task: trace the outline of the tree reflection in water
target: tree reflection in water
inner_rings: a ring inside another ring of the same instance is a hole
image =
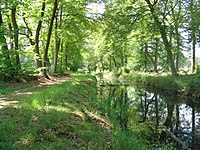
[[[149,139],[152,144],[154,144],[158,141],[164,142],[168,144],[172,144],[177,147],[181,149],[178,144],[173,141],[166,133],[159,128],[160,123],[166,127],[166,128],[191,149],[199,149],[200,145],[200,106],[196,104],[193,104],[181,101],[176,98],[172,97],[167,97],[161,94],[156,94],[140,88],[132,86],[105,86],[100,88],[99,95],[105,103],[105,113],[112,119],[116,119],[120,125],[122,130],[132,130],[133,132],[144,131],[144,135]]]

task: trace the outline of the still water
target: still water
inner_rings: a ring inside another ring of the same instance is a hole
[[[189,100],[183,100],[175,96],[170,96],[156,90],[144,88],[132,85],[108,86],[99,86],[99,96],[102,100],[105,106],[105,111],[110,118],[117,120],[123,130],[131,130],[141,137],[145,137],[149,141],[151,145],[155,146],[165,144],[170,145],[179,149],[183,149],[183,146],[193,150],[197,150],[200,149],[200,104],[188,102]]]

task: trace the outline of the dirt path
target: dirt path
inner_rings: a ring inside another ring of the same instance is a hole
[[[21,90],[15,91],[15,92],[0,96],[0,109],[3,108],[10,106],[11,106],[15,107],[18,102],[18,100],[16,100],[16,96],[18,97],[20,96],[29,94],[29,95],[33,94],[34,90],[35,91],[49,87],[53,85],[61,83],[71,79],[71,77],[67,76],[61,76],[59,77],[50,77],[50,80],[45,78],[42,78],[38,79],[37,83],[35,83],[35,85],[33,87],[27,88]]]

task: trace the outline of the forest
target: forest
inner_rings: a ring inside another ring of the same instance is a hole
[[[148,0],[140,1],[135,0],[131,1],[127,0],[102,1],[82,0],[78,1],[52,0],[35,1],[31,0],[22,1],[18,0],[2,0],[0,10],[0,32],[1,36],[0,45],[1,46],[0,57],[1,79],[8,79],[18,76],[30,74],[41,74],[48,77],[48,74],[62,74],[70,70],[75,71],[80,70],[90,72],[94,71],[98,72],[109,71],[113,71],[118,72],[123,71],[127,72],[131,71],[152,72],[169,72],[175,76],[182,73],[195,72],[199,62],[198,50],[199,48],[198,43],[200,38],[199,17],[200,13],[199,8],[199,0],[172,0],[162,1],[156,0],[152,1]]]
[[[200,0],[195,0],[1,0],[0,5],[0,138],[0,149],[4,150],[21,149],[70,149],[123,149],[127,150],[156,149],[198,149],[200,145],[199,141],[200,121],[200,43]]]

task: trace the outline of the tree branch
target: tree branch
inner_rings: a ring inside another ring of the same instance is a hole
[[[35,41],[31,38],[33,35],[31,29],[29,27],[28,22],[27,22],[25,17],[25,13],[23,13],[22,16],[24,22],[28,31],[26,35],[25,33],[26,36],[29,40],[31,44],[31,45],[35,45]]]

